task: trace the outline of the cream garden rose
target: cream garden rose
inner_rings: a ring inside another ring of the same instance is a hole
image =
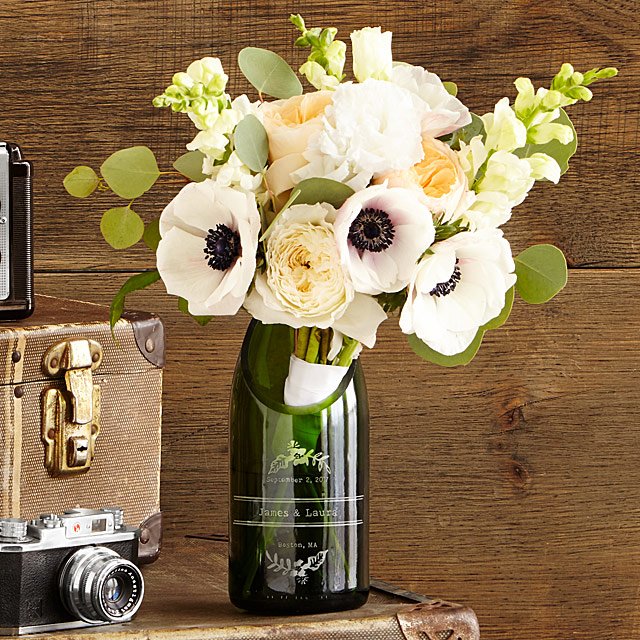
[[[342,267],[334,233],[335,209],[327,204],[294,205],[280,215],[267,241],[266,257],[267,271],[256,274],[255,285],[245,302],[245,308],[256,318],[265,323],[281,323],[297,328],[304,326],[315,326],[322,329],[330,327],[369,346],[373,346],[378,325],[386,318],[386,314],[373,298],[356,293],[347,272]]]
[[[293,187],[294,183],[290,174],[307,163],[302,154],[307,150],[310,137],[322,129],[322,116],[326,108],[332,101],[332,91],[325,90],[292,97],[288,99],[263,103],[260,109],[269,141],[269,154],[270,164],[267,174],[267,181],[272,192],[277,195]]]

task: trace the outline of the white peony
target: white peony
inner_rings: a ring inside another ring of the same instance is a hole
[[[374,345],[377,328],[387,315],[373,298],[356,293],[347,273],[341,265],[334,233],[335,209],[327,204],[294,205],[280,214],[267,241],[266,255],[267,271],[256,274],[255,285],[245,302],[245,307],[251,315],[264,323],[280,323],[296,328],[304,326],[330,327],[370,347]]]
[[[484,126],[486,134],[486,139],[484,144],[487,150],[496,150],[513,151],[525,146],[527,142],[527,129],[523,122],[518,119],[515,113],[509,104],[509,99],[505,97],[500,100],[495,106],[494,112],[481,116]]]
[[[408,298],[401,312],[400,323],[401,330],[407,334],[414,334],[434,350],[448,356],[463,352],[471,343],[479,328],[498,315],[504,307],[506,291],[516,283],[515,268],[509,244],[500,230],[493,229],[474,232],[464,232],[431,246],[432,253],[422,260],[408,290]]]
[[[242,305],[256,269],[256,254],[261,222],[253,194],[218,185],[211,180],[186,185],[165,208],[160,219],[161,240],[157,250],[157,266],[168,293],[187,299],[190,313],[196,315],[234,315]]]
[[[393,66],[389,79],[393,83],[409,91],[416,99],[416,109],[421,115],[421,129],[423,135],[437,138],[452,132],[470,123],[471,117],[469,110],[460,100],[448,93],[439,77],[421,67],[404,64],[398,64]]]
[[[380,27],[367,27],[352,32],[350,36],[352,44],[353,70],[354,75],[360,83],[370,78],[381,80],[388,80],[392,70],[392,32],[382,32]]]
[[[396,187],[388,189],[386,185],[378,185],[357,192],[347,199],[336,215],[335,233],[341,260],[350,275],[356,291],[373,295],[385,292],[395,292],[405,287],[414,275],[419,258],[429,247],[434,239],[435,232],[431,213],[423,195],[417,189]]]
[[[346,183],[357,191],[367,186],[375,175],[394,170],[407,169],[421,160],[423,156],[421,129],[422,108],[417,104],[413,94],[389,82],[370,79],[358,84],[342,83],[333,94],[333,103],[326,108],[321,131],[309,140],[309,147],[304,156],[308,164],[293,173],[297,181],[312,177],[325,177]]]

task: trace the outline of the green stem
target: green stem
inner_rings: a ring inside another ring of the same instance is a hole
[[[344,345],[341,350],[334,362],[336,364],[339,366],[350,366],[353,359],[354,354],[359,344],[360,343],[356,340],[344,337]]]
[[[321,331],[320,351],[320,355],[319,364],[327,364],[327,359],[330,346],[331,336],[331,329],[325,329]]]
[[[320,346],[320,330],[314,327],[310,333],[305,359],[308,363],[317,363]]]
[[[297,343],[295,355],[299,358],[304,360],[306,355],[311,329],[310,327],[302,327],[297,330]]]

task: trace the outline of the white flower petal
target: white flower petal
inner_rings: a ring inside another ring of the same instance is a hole
[[[374,347],[376,339],[376,333],[379,326],[387,317],[385,312],[375,299],[369,296],[361,294],[356,294],[344,314],[333,325],[336,330],[360,342],[370,348]]]

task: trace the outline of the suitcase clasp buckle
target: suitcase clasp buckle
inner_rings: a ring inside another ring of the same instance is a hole
[[[100,387],[93,383],[92,372],[98,368],[102,361],[102,346],[95,341],[86,339],[70,339],[53,345],[45,354],[43,361],[44,372],[51,377],[57,377],[64,371],[65,390],[54,388],[44,390],[42,401],[42,437],[45,447],[45,466],[52,476],[72,475],[84,472],[90,468],[94,455],[95,443],[100,430]]]

